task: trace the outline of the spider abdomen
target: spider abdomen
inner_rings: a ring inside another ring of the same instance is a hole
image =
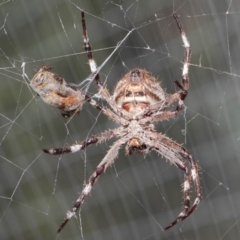
[[[123,104],[122,108],[126,110],[128,112],[133,113],[131,114],[136,115],[138,113],[143,112],[143,110],[147,108],[149,105],[149,103],[139,102],[129,102],[131,103],[127,103]]]
[[[159,81],[149,72],[143,69],[133,69],[126,74],[119,82],[116,87],[113,96],[113,98],[116,103],[118,107],[123,108],[134,116],[135,116],[143,112],[147,108],[151,105],[165,101],[165,95]]]

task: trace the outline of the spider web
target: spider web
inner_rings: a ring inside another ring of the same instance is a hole
[[[239,119],[240,46],[239,41],[240,6],[237,0],[219,1],[166,1],[162,0],[138,1],[87,1],[83,0],[27,1],[13,1],[1,0],[0,5],[0,177],[1,182],[0,195],[0,225],[1,239],[98,239],[240,239],[240,213],[239,208],[240,192],[238,188],[240,167],[239,159],[240,153],[239,142],[240,138]],[[158,131],[166,134],[179,143],[184,143],[187,148],[200,162],[204,199],[198,209],[187,219],[165,233],[161,230],[181,212],[182,197],[181,186],[183,180],[183,173],[152,152],[147,157],[136,155],[126,156],[122,149],[114,165],[100,178],[77,218],[71,220],[59,236],[55,235],[57,229],[81,190],[84,183],[111,146],[112,141],[92,147],[79,153],[57,156],[43,154],[41,149],[71,144],[94,134],[117,126],[90,106],[86,104],[78,116],[66,120],[61,117],[59,110],[47,105],[32,92],[29,83],[34,74],[34,70],[46,64],[53,66],[56,73],[65,78],[67,82],[78,84],[87,83],[86,88],[91,95],[97,93],[94,83],[89,77],[90,71],[82,41],[80,8],[85,10],[88,34],[93,48],[94,57],[98,64],[101,77],[111,91],[122,76],[132,68],[138,67],[147,69],[162,81],[163,86],[169,94],[176,91],[173,81],[181,78],[183,51],[180,34],[172,18],[173,10],[178,14],[191,44],[193,52],[190,70],[190,87],[184,112],[176,119],[159,123],[156,127]]]

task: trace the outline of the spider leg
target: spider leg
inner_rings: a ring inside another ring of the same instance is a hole
[[[163,156],[173,164],[177,166],[180,169],[184,171],[184,182],[183,186],[184,202],[183,201],[184,209],[180,213],[176,219],[166,227],[163,230],[167,230],[172,227],[179,222],[187,218],[198,206],[202,198],[202,194],[197,162],[189,152],[179,144],[175,142],[169,138],[161,134],[155,134],[154,141],[149,141],[150,135],[152,138],[152,133],[149,133],[149,136],[146,136],[145,142],[152,147],[152,148]],[[190,205],[190,192],[191,180],[194,182],[196,197],[191,207]],[[188,160],[190,167],[185,163],[184,163],[182,159]]]
[[[180,90],[166,98],[166,101],[162,103],[162,102],[153,105],[148,107],[145,111],[138,116],[138,120],[144,117],[150,116],[154,114],[159,115],[158,112],[160,112],[160,116],[163,116],[161,111],[178,101],[178,103],[176,109],[172,111],[169,111],[168,116],[169,114],[170,118],[175,117],[183,108],[184,101],[188,93],[189,85],[189,68],[191,57],[191,49],[190,44],[184,31],[181,23],[178,18],[176,14],[174,12],[173,16],[176,22],[176,23],[181,35],[183,43],[183,47],[185,48],[184,55],[182,74],[182,79],[181,83],[178,81],[174,81],[177,86]],[[170,112],[174,112],[171,115]]]
[[[171,118],[175,118],[178,114],[180,112],[176,110],[174,111],[163,111],[159,112],[159,111],[154,114],[153,115],[148,117],[142,118],[141,117],[138,119],[140,124],[145,124],[152,123],[160,121],[167,120]]]
[[[93,57],[92,51],[88,36],[86,28],[85,15],[83,11],[81,12],[82,20],[83,37],[84,43],[84,48],[87,55],[88,61],[89,61],[90,69],[93,75],[95,75],[95,81],[98,88],[99,89],[101,89],[103,87],[103,83],[101,82],[100,77],[98,73],[96,73],[97,69],[97,65]]]
[[[94,135],[91,137],[81,142],[70,146],[58,148],[44,149],[42,150],[46,153],[53,155],[59,155],[67,153],[74,153],[76,152],[84,149],[90,145],[97,143],[101,143],[102,142],[110,139],[120,134],[121,130],[121,126],[120,128],[106,131],[96,135]]]
[[[176,14],[174,12],[173,16],[176,22],[178,28],[180,32],[182,38],[184,49],[185,47],[184,56],[183,66],[182,75],[182,79],[181,83],[177,81],[175,81],[176,85],[181,89],[178,92],[172,95],[168,98],[166,102],[168,104],[165,106],[168,106],[172,104],[174,102],[178,100],[178,102],[177,109],[175,110],[181,111],[183,107],[183,103],[188,93],[189,85],[189,66],[191,58],[191,49],[190,44],[184,31],[181,23],[178,18]]]
[[[98,72],[97,71],[97,66],[96,62],[93,57],[92,50],[88,35],[86,25],[85,18],[85,14],[83,11],[81,13],[82,19],[83,39],[85,52],[86,52],[89,63],[90,68],[91,72],[93,75],[99,92],[104,98],[106,100],[111,102],[110,99],[110,94],[107,88],[103,86],[103,84],[100,78],[100,76]]]
[[[191,212],[189,211],[190,205],[190,195],[191,173],[185,163],[182,162],[181,164],[177,163],[176,162],[176,166],[180,169],[184,171],[184,176],[183,193],[183,200],[184,198],[183,205],[184,207],[182,211],[175,220],[166,227],[164,229],[165,231],[177,224],[178,222],[183,220],[189,216],[192,213],[193,209]]]
[[[124,119],[125,118],[120,117],[108,108],[104,106],[100,106],[96,101],[87,95],[85,97],[86,101],[90,103],[90,105],[91,105],[95,108],[99,110],[108,117],[112,120],[118,123],[123,126],[125,126],[129,124],[129,121]]]
[[[104,98],[114,111],[125,117],[125,119],[129,120],[132,119],[130,114],[122,109],[118,109],[115,103],[112,99],[108,90],[103,84],[100,78],[100,76],[98,72],[97,71],[97,66],[96,62],[93,57],[91,45],[89,39],[87,32],[86,24],[85,19],[85,15],[83,11],[82,10],[81,16],[82,14],[82,22],[83,36],[84,48],[88,59],[91,72],[93,74],[98,90],[98,91],[103,98]]]
[[[121,139],[114,143],[114,144],[100,163],[90,177],[84,187],[81,193],[72,208],[66,213],[66,217],[62,223],[56,233],[60,233],[61,231],[68,222],[76,213],[78,211],[89,195],[94,185],[101,174],[105,172],[108,167],[113,163],[116,158],[118,154],[118,152],[122,145],[126,143],[128,139],[126,137],[122,139]]]

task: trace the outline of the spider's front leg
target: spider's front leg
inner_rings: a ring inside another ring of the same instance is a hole
[[[202,198],[202,194],[199,174],[198,171],[198,165],[196,161],[190,153],[184,148],[179,144],[164,135],[150,132],[146,134],[145,141],[152,149],[156,151],[184,172],[184,176],[183,193],[184,194],[183,209],[175,220],[163,229],[167,230],[175,225],[180,221],[182,221],[192,214],[192,213],[199,205]],[[192,205],[190,203],[190,194],[191,184],[192,180],[194,182],[195,194],[195,199]],[[182,161],[186,159],[188,161]]]
[[[66,217],[61,225],[56,233],[60,233],[61,231],[68,222],[76,213],[78,211],[89,195],[94,185],[101,174],[113,163],[116,158],[118,154],[118,152],[122,145],[126,143],[128,139],[126,137],[121,139],[114,143],[114,144],[100,163],[96,168],[96,169],[90,177],[84,187],[81,193],[72,208],[67,212]]]

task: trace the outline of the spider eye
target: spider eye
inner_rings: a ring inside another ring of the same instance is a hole
[[[140,71],[138,70],[140,69],[136,69],[132,71],[130,75],[130,81],[134,82],[138,82],[141,81],[142,75]]]

